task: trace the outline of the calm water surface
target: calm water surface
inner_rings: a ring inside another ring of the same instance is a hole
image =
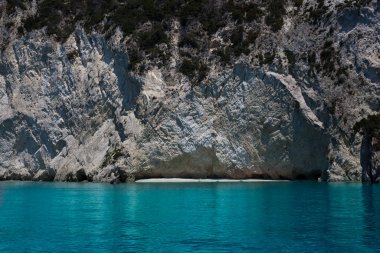
[[[23,183],[5,182],[0,184],[0,252],[261,252],[380,252],[380,185],[345,184],[341,183],[333,184],[306,182],[241,183],[135,184],[113,186],[105,184]]]

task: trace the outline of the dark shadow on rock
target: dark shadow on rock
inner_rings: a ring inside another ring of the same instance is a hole
[[[302,113],[297,111],[293,115],[292,125],[293,131],[292,135],[293,137],[293,141],[288,148],[290,163],[294,168],[293,173],[294,178],[299,179],[317,179],[321,177],[323,172],[327,170],[329,164],[327,156],[330,137],[321,129],[310,124],[306,119]]]
[[[362,181],[364,182],[375,183],[380,183],[380,163],[379,154],[378,156],[379,151],[376,150],[377,145],[375,138],[365,133],[364,134],[362,141],[360,153],[360,161],[362,169]]]

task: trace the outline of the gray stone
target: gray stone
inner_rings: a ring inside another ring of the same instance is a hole
[[[298,14],[289,10],[283,29],[277,33],[271,32],[268,27],[263,27],[256,44],[251,46],[253,53],[235,58],[235,65],[227,67],[209,58],[206,52],[203,60],[210,63],[210,72],[203,83],[193,87],[186,76],[178,72],[179,57],[176,31],[171,31],[170,65],[159,67],[146,60],[147,71],[138,75],[128,71],[128,51],[125,40],[118,31],[108,41],[98,32],[86,33],[80,25],[65,43],[57,42],[46,34],[43,29],[21,36],[15,31],[5,31],[5,22],[21,20],[22,14],[7,18],[3,12],[0,21],[1,29],[10,39],[5,49],[0,51],[0,180],[35,180],[121,182],[150,177],[229,178],[318,179],[329,181],[352,181],[369,180],[368,170],[373,181],[379,181],[378,152],[373,150],[370,141],[353,132],[352,127],[360,119],[380,111],[380,76],[379,42],[380,12],[374,2],[356,14],[349,10],[339,11],[337,5],[342,1],[330,1],[328,6],[332,13],[317,30],[304,18],[306,10],[300,8]],[[332,76],[317,68],[326,39],[330,39],[341,64],[333,67],[346,69],[347,75]],[[259,65],[256,55],[274,51],[276,56],[272,64]],[[300,61],[291,66],[285,56],[285,50],[290,50],[298,54]],[[316,63],[308,62],[309,53],[316,54]],[[217,33],[214,41],[222,41]]]

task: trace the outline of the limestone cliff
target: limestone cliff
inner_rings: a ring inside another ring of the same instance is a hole
[[[156,4],[172,1],[151,1],[154,11],[144,19],[125,19],[134,13],[122,7],[135,1],[88,1],[96,6],[94,13],[80,13],[64,5],[81,2],[58,3],[54,0],[12,1],[0,1],[0,180],[125,181],[150,177],[320,179],[330,181],[379,181],[380,175],[379,157],[376,150],[377,137],[354,127],[355,123],[380,112],[380,5],[378,1],[194,1],[200,6],[212,6],[217,13],[204,17],[189,11],[171,15],[166,6]],[[59,19],[50,23],[42,18],[47,5]],[[146,10],[146,6],[137,6],[136,11]],[[102,8],[107,12],[99,14],[95,11]],[[186,0],[181,4],[186,9],[189,4]],[[132,20],[134,29],[128,31]],[[160,22],[154,18],[160,14]]]

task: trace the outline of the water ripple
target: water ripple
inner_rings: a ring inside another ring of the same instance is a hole
[[[333,252],[337,251],[354,252],[377,252],[380,239],[380,185],[345,184],[328,184],[311,182],[219,184],[135,184],[115,186],[104,184],[78,184],[14,183],[0,183],[0,252],[257,252]]]

